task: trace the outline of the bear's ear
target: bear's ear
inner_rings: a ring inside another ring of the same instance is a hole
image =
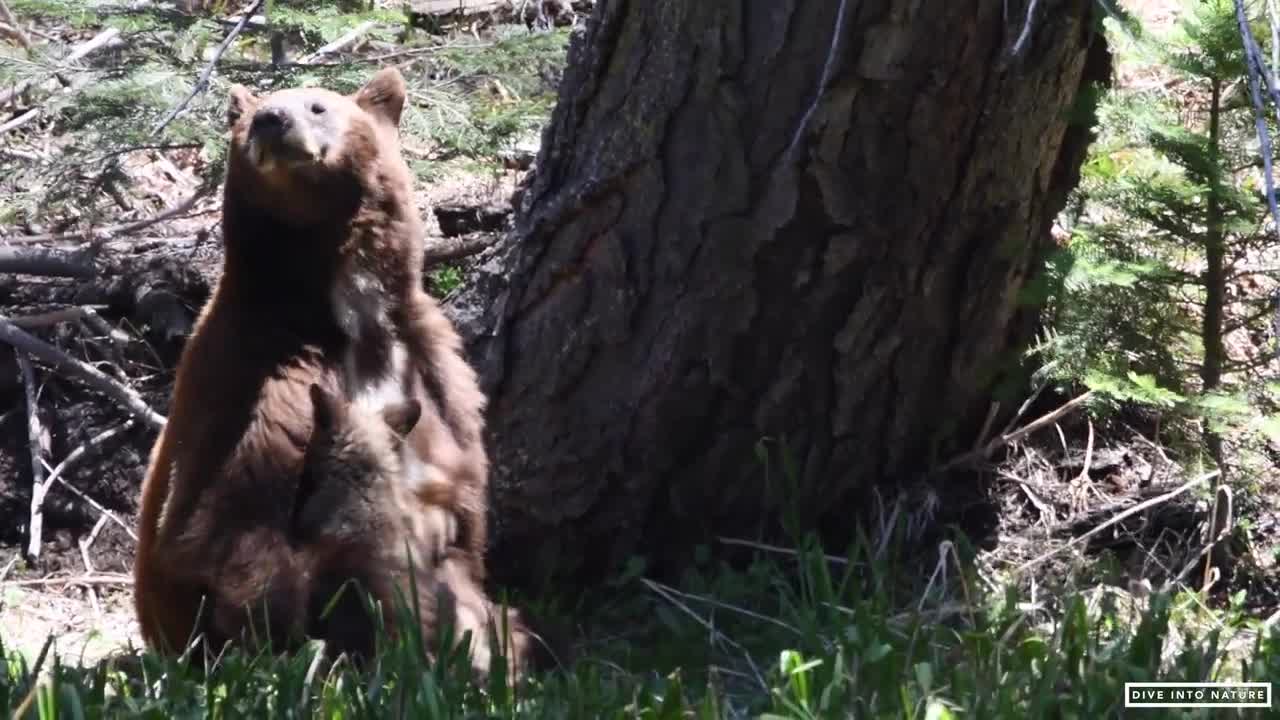
[[[261,100],[241,84],[234,84],[230,89],[226,118],[228,126],[234,126],[243,115],[251,114]]]
[[[384,420],[399,437],[406,437],[416,425],[421,416],[421,405],[416,399],[410,399],[404,402],[386,406],[382,412]]]
[[[372,115],[384,121],[394,128],[398,128],[406,96],[406,87],[403,77],[395,67],[388,67],[379,71],[359,90],[352,97],[357,105]]]
[[[309,389],[313,407],[313,413],[314,431],[330,431],[340,422],[345,419],[345,407],[340,403],[339,399],[318,384],[312,383]]]

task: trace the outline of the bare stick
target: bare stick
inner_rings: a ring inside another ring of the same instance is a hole
[[[797,550],[748,540],[725,537],[716,537],[719,542],[726,545],[746,547],[763,551],[797,557],[801,554]],[[831,555],[822,555],[825,561],[845,566],[849,563],[848,559]]]
[[[81,490],[67,482],[64,478],[58,476],[57,481],[61,486],[74,494],[101,514],[101,516],[110,520],[120,527],[132,539],[136,542],[137,538],[136,534],[131,526],[120,518],[114,513],[100,504]]]
[[[30,57],[35,55],[34,48],[29,38],[13,15],[7,4],[4,0],[0,0],[0,19],[12,27],[14,35]]]
[[[96,572],[90,557],[89,550],[104,526],[108,518],[106,515],[101,515],[87,538],[81,539],[79,545],[82,559],[86,572],[91,575]],[[97,589],[91,586],[86,589],[96,616],[101,617],[102,613]]]
[[[120,31],[115,28],[110,28],[99,33],[87,42],[76,47],[59,63],[58,68],[63,69],[101,48],[106,46],[118,37]],[[54,71],[40,78],[33,78],[19,82],[11,89],[4,91],[0,91],[0,106],[6,105],[14,98],[36,83],[45,84],[50,80],[48,76],[57,73]]]
[[[218,62],[234,40],[243,30],[248,21],[260,8],[265,0],[255,0],[244,12],[243,16],[229,32],[217,49],[197,80],[190,93],[176,106],[172,109],[152,131],[152,137],[158,136],[207,86],[211,75]]]
[[[156,429],[164,427],[166,419],[149,407],[137,392],[119,383],[95,368],[71,357],[62,351],[29,334],[9,321],[6,317],[0,315],[0,340],[47,363],[55,370],[76,378],[107,396],[132,415],[140,418]]]
[[[326,55],[336,53],[354,44],[378,24],[373,21],[367,21],[360,24],[334,41],[301,58],[297,64],[311,64]]]
[[[73,322],[81,320],[84,316],[84,310],[101,308],[107,306],[82,306],[53,311],[29,316],[22,316],[9,318],[10,322],[19,328],[28,329],[37,329],[51,326],[66,322]]]
[[[1020,574],[1029,568],[1078,544],[1112,526],[1144,510],[1172,499],[1184,493],[1192,488],[1216,477],[1220,471],[1214,470],[1189,481],[1169,492],[1152,498],[1118,514],[1106,522],[1058,547],[1048,551],[1035,558],[1020,565],[1012,572],[1016,575]]]
[[[96,541],[102,530],[105,526],[108,519],[108,515],[101,515],[95,524],[89,536],[81,541],[82,549],[87,552]],[[87,557],[85,560],[86,568],[91,575],[94,571]]]
[[[32,465],[33,486],[32,491],[27,556],[32,559],[38,558],[41,547],[43,519],[42,507],[48,485],[45,479],[44,457],[49,453],[50,436],[38,417],[37,391],[35,374],[31,364],[25,353],[17,351],[16,356],[24,387],[27,411],[29,442]]]
[[[110,340],[115,350],[117,364],[123,364],[123,353],[131,339],[127,333],[111,324],[101,317],[95,308],[84,306],[80,308],[82,323],[101,333]]]
[[[1000,448],[1053,423],[1074,410],[1091,398],[1094,392],[1089,391],[1073,399],[1062,406],[1015,431],[999,435],[982,447],[955,457],[934,471],[938,473],[947,471],[957,467],[966,466],[987,458]]]
[[[51,469],[45,483],[45,492],[55,481],[84,501],[100,513],[103,518],[111,520],[121,527],[136,542],[137,538],[132,528],[112,512],[82,491],[69,483],[62,477],[69,468],[92,451],[96,450],[107,441],[131,430],[136,424],[136,420],[129,420],[119,426],[102,431],[71,452],[55,467]]]
[[[127,586],[133,584],[133,579],[130,575],[116,574],[94,574],[69,577],[32,579],[5,581],[0,586],[11,586],[18,587],[29,586],[70,585],[116,585]]]
[[[0,126],[0,135],[22,126],[38,117],[41,111],[40,108],[33,108],[26,112],[7,122]]]
[[[464,258],[477,254],[499,241],[500,234],[482,233],[472,235],[435,241],[428,245],[424,253],[424,266],[428,267],[441,263]]]
[[[88,278],[96,274],[91,262],[86,262],[86,253],[80,252],[69,253],[52,250],[8,247],[0,247],[0,273],[9,273],[51,277]]]
[[[203,188],[198,190],[178,204],[149,217],[134,222],[76,232],[9,237],[2,240],[13,243],[63,242],[81,240],[102,239],[130,234],[173,218],[187,213],[208,190]]]
[[[732,647],[741,653],[752,671],[761,687],[767,689],[768,687],[759,669],[748,651],[739,643],[718,630],[713,623],[701,616],[679,598],[668,591],[665,586],[645,578],[640,578],[641,583],[679,609],[707,630],[712,641],[726,647]]]

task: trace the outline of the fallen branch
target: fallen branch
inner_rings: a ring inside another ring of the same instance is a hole
[[[190,93],[162,119],[152,131],[152,137],[158,136],[207,86],[211,75],[218,62],[234,40],[243,30],[251,17],[260,9],[265,0],[256,0],[245,10],[243,16],[229,32],[217,49],[197,80]]]
[[[373,21],[367,21],[360,24],[334,41],[301,58],[297,64],[305,65],[313,63],[326,55],[336,53],[355,43],[378,24]]]
[[[0,135],[4,134],[20,127],[35,119],[41,112],[41,108],[33,108],[0,126]]]
[[[6,317],[0,315],[0,340],[50,365],[54,370],[76,378],[112,399],[132,416],[139,417],[157,430],[165,425],[166,419],[149,407],[137,392],[119,383],[97,369],[70,356],[53,346],[29,334],[9,321]]]
[[[111,439],[128,432],[136,425],[136,421],[131,419],[119,426],[105,430],[90,438],[66,456],[57,466],[52,468],[45,482],[44,493],[55,481],[90,505],[105,518],[111,520],[121,527],[128,535],[136,541],[136,535],[131,527],[112,512],[82,491],[69,483],[62,477],[68,469],[81,459]]]
[[[44,458],[50,451],[51,437],[39,419],[38,406],[38,394],[34,370],[25,353],[17,352],[16,357],[24,387],[27,413],[29,444],[32,466],[33,489],[32,489],[27,556],[33,560],[39,556],[42,539],[43,514],[42,509],[44,499],[48,486],[45,476]]]
[[[120,585],[125,586],[133,584],[133,579],[130,575],[118,574],[95,574],[70,577],[3,581],[0,586],[9,586],[18,587],[29,586],[68,585]]]
[[[28,316],[10,317],[9,321],[17,327],[27,330],[45,328],[65,322],[75,322],[83,318],[85,311],[93,308],[106,306],[83,306],[69,308]]]
[[[800,557],[801,553],[793,549],[749,540],[718,536],[717,541],[725,545],[745,547],[767,552],[781,554],[793,557]],[[824,554],[823,558],[828,562],[841,565],[846,565],[850,562],[847,558]]]
[[[1004,433],[994,438],[981,447],[957,456],[936,469],[933,473],[940,473],[964,466],[968,466],[988,458],[997,450],[1057,421],[1077,408],[1092,397],[1093,392],[1089,391],[1071,400],[1060,407],[1015,431]]]
[[[1215,470],[1193,479],[1167,493],[1152,498],[1136,505],[1118,514],[1104,523],[1058,547],[1050,550],[1031,560],[1024,563],[1013,570],[1013,574],[1017,575],[1047,559],[1083,542],[1089,538],[1118,523],[1144,510],[1172,499],[1184,493],[1195,486],[1202,484],[1219,475],[1219,471]]]
[[[494,233],[477,233],[472,235],[454,238],[449,238],[434,242],[427,246],[424,253],[424,266],[428,267],[441,263],[456,260],[477,254],[494,244],[500,239],[500,234]]]
[[[115,28],[109,28],[99,33],[91,39],[73,49],[58,65],[58,69],[64,69],[99,49],[108,45],[119,36],[119,30]],[[0,106],[7,105],[16,97],[37,83],[43,85],[50,81],[50,75],[55,75],[58,70],[54,70],[44,76],[23,80],[10,89],[0,92]]]
[[[6,247],[0,247],[0,273],[8,273],[50,277],[88,278],[97,274],[92,264],[92,254],[79,251],[69,253],[46,249],[37,249]]]
[[[147,218],[133,222],[100,228],[92,228],[79,232],[44,234],[3,238],[4,241],[14,243],[63,242],[79,240],[106,239],[130,234],[187,213],[207,192],[207,188],[201,188],[180,203]]]
[[[33,45],[19,23],[13,15],[5,0],[0,0],[0,20],[12,27],[13,35],[24,49],[29,57],[34,57],[35,53]]]

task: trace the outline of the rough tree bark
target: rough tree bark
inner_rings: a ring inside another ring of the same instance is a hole
[[[992,382],[1027,335],[1017,296],[1050,243],[1049,226],[1075,182],[1089,132],[1069,112],[1086,82],[1108,80],[1111,65],[1089,0],[1042,0],[1029,26],[1026,2],[929,0],[608,0],[570,48],[570,65],[512,236],[484,264],[475,283],[451,303],[489,392],[496,542],[491,554],[498,578],[518,584],[557,574],[615,570],[631,553],[662,554],[714,532],[753,536],[775,530],[784,498],[805,526],[848,527],[872,483],[909,481],[954,450],[971,446],[990,403]],[[759,460],[762,438],[785,442],[795,459],[794,485],[774,460]]]

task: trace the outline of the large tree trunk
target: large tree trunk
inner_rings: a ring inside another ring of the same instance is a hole
[[[872,483],[907,481],[974,438],[991,401],[991,385],[1026,335],[1017,296],[1047,250],[1050,224],[1075,181],[1089,131],[1070,115],[1084,83],[1109,77],[1109,60],[1088,0],[1041,0],[1024,44],[1025,1],[988,0],[842,0],[605,0],[570,51],[569,68],[512,236],[483,267],[475,285],[453,304],[489,393],[496,545],[491,554],[498,577],[513,581],[617,568],[629,555],[662,553],[714,532],[753,536],[775,530],[784,505],[805,526],[849,524]],[[793,484],[774,451],[784,443],[795,460]]]

